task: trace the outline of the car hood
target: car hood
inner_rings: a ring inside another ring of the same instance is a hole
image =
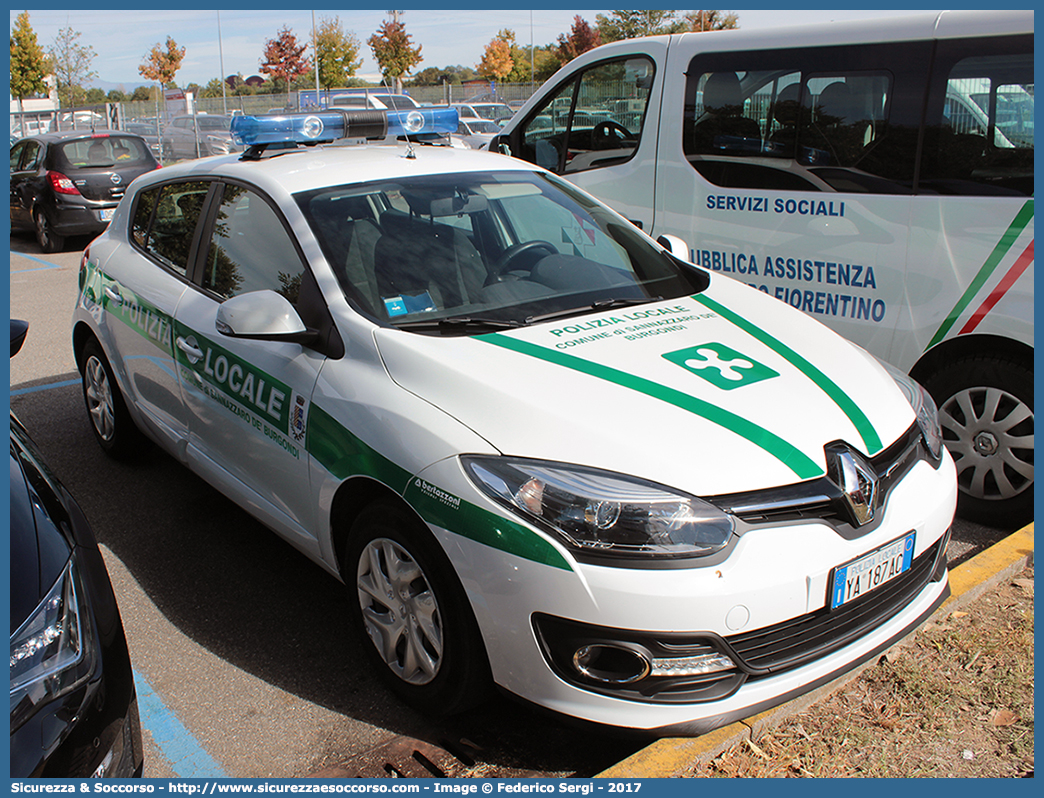
[[[576,316],[508,331],[470,337],[435,337],[388,329],[377,330],[377,344],[393,381],[467,425],[503,454],[580,464],[634,475],[701,495],[713,495],[777,486],[815,478],[825,474],[825,444],[840,441],[871,457],[896,440],[914,421],[914,413],[892,378],[874,358],[819,323],[772,298],[733,281],[715,278],[710,289],[696,296]]]

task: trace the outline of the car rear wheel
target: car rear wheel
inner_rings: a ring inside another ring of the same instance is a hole
[[[48,253],[54,253],[60,251],[64,245],[65,241],[65,237],[55,233],[49,222],[43,209],[37,208],[33,215],[35,226],[36,238],[43,252]]]
[[[436,714],[453,714],[469,709],[482,699],[490,682],[485,653],[471,608],[449,562],[426,528],[401,506],[388,502],[378,502],[363,510],[351,528],[343,569],[349,589],[353,627],[384,679],[398,696],[424,711]]]
[[[107,454],[116,459],[126,459],[140,452],[145,443],[144,437],[135,425],[128,411],[110,366],[98,342],[92,338],[85,344],[81,358],[83,395],[91,426],[98,443]]]
[[[958,515],[994,527],[1017,527],[1032,521],[1033,503],[1034,421],[1033,404],[1033,375],[1031,370],[1018,361],[1000,356],[976,356],[961,358],[940,368],[926,378],[924,384],[937,403],[944,441],[955,462],[959,488]]]

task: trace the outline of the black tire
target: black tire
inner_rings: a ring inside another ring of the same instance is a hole
[[[90,338],[84,345],[80,359],[82,391],[92,430],[100,446],[110,457],[120,460],[130,459],[141,453],[147,442],[144,436],[136,426],[128,411],[112,369],[96,339]]]
[[[389,687],[403,700],[429,714],[446,715],[460,713],[479,704],[487,694],[491,681],[485,651],[469,602],[445,554],[422,523],[401,506],[389,501],[378,501],[363,510],[352,525],[342,565],[347,588],[353,630]]]
[[[43,252],[48,253],[54,253],[60,251],[64,247],[65,241],[65,237],[55,233],[42,208],[38,208],[33,212],[33,217],[35,228],[36,239]]]
[[[1002,356],[970,356],[948,363],[926,377],[923,383],[938,405],[944,441],[956,464],[959,484],[958,516],[997,528],[1017,528],[1031,522],[1033,513],[1033,372],[1029,366],[1015,359]]]

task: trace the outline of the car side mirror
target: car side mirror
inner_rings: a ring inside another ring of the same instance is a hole
[[[11,350],[10,357],[14,357],[21,348],[25,340],[29,325],[27,321],[10,319],[10,336]]]
[[[237,295],[221,303],[217,310],[215,326],[221,334],[233,337],[260,340],[285,341],[308,345],[318,340],[318,331],[307,329],[295,308],[285,297],[271,290],[266,289]]]
[[[675,257],[687,262],[691,262],[690,249],[687,243],[677,236],[667,234],[663,234],[656,239],[657,243],[669,252]]]

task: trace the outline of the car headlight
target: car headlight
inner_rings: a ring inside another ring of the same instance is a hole
[[[10,679],[11,727],[12,733],[27,720],[39,706],[75,688],[93,672],[96,659],[94,634],[83,588],[76,573],[75,558],[71,559],[47,595],[20,628],[11,635]]]
[[[500,457],[467,456],[462,459],[466,471],[477,486],[497,502],[554,533],[570,547],[589,554],[648,559],[670,559],[704,557],[721,550],[728,544],[734,528],[733,519],[716,507],[699,499],[662,486],[614,473],[565,464]]]
[[[927,447],[932,457],[937,460],[941,456],[943,445],[943,438],[936,405],[933,399],[927,391],[912,378],[893,366],[882,361],[882,365],[898,385],[914,411],[918,425],[922,433]]]

